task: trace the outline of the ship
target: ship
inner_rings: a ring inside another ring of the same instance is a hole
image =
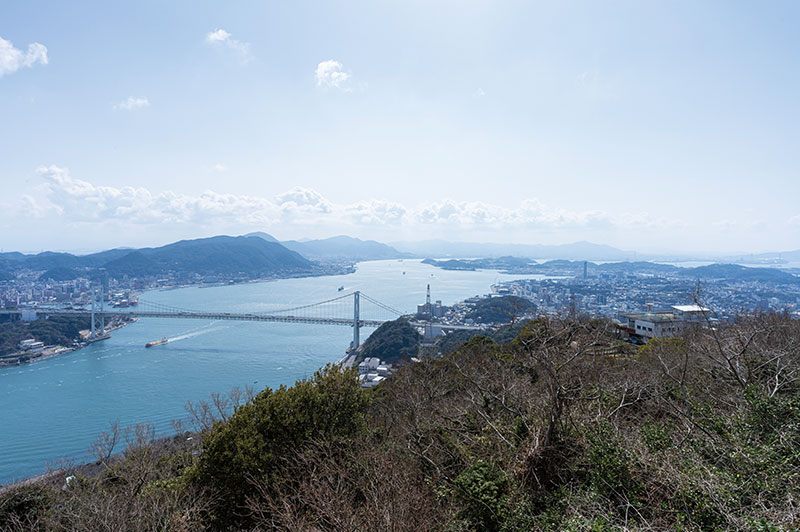
[[[159,345],[166,344],[169,340],[165,337],[161,338],[163,339],[157,341],[151,342],[145,344],[145,347],[148,348]]]
[[[338,290],[339,292],[340,290],[340,292],[344,290],[344,286],[343,285],[339,287]]]

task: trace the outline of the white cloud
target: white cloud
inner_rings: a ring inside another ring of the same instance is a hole
[[[222,29],[216,29],[215,31],[209,32],[206,36],[206,42],[214,46],[219,46],[227,48],[237,54],[242,62],[247,62],[251,60],[250,45],[249,43],[240,41],[232,38],[232,34]]]
[[[229,169],[228,168],[225,164],[220,163],[216,163],[212,168],[215,172],[219,172],[221,173],[225,172]]]
[[[328,60],[319,63],[315,71],[315,77],[317,86],[321,87],[332,88],[349,91],[348,82],[351,78],[351,74],[345,71],[343,65],[338,61],[332,60]]]
[[[223,42],[227,40],[231,37],[230,33],[222,29],[218,29],[214,31],[207,34],[206,39],[209,42]]]
[[[48,64],[47,49],[44,45],[37,43],[30,44],[26,52],[19,49],[15,48],[11,42],[0,37],[0,77],[6,74],[15,72],[21,68],[28,68],[38,63],[44,65]]]
[[[740,250],[745,235],[764,248],[763,234],[775,236],[768,248],[783,248],[795,241],[796,228],[800,226],[800,214],[792,214],[765,224],[732,226],[730,221],[654,216],[650,213],[570,209],[546,204],[534,198],[519,198],[514,206],[446,199],[418,205],[373,198],[339,203],[310,188],[296,187],[271,197],[223,193],[212,190],[184,193],[167,190],[159,191],[139,186],[107,186],[72,177],[66,168],[55,166],[37,168],[40,182],[18,196],[0,200],[0,209],[7,213],[2,229],[10,235],[40,231],[42,239],[53,238],[61,245],[79,245],[87,234],[114,235],[103,242],[119,246],[120,238],[130,245],[151,245],[154,240],[164,242],[217,234],[241,234],[259,229],[289,238],[320,237],[342,234],[388,241],[444,238],[453,241],[474,241],[560,243],[586,239],[630,249],[633,245],[644,251],[663,251],[664,246],[687,250],[686,246],[697,246],[695,251],[710,253],[708,242],[716,242],[718,251]],[[696,245],[686,238],[687,234],[700,235]]]
[[[481,88],[480,87],[475,91],[474,96],[477,97],[482,97],[486,95],[485,91]]]
[[[132,97],[132,96],[121,102],[113,106],[113,110],[124,110],[131,111],[135,109],[146,107],[150,105],[148,98],[144,97]]]
[[[71,177],[67,169],[51,165],[36,170],[45,182],[35,194],[27,196],[20,208],[43,217],[54,216],[65,224],[102,223],[112,222],[128,226],[154,226],[174,224],[198,229],[209,228],[217,231],[277,227],[315,227],[330,232],[352,230],[357,233],[385,228],[394,232],[400,228],[433,234],[468,234],[472,231],[590,230],[612,228],[661,228],[669,226],[669,222],[654,220],[645,214],[621,214],[616,217],[601,211],[575,211],[549,207],[534,199],[523,200],[515,209],[481,202],[462,202],[447,199],[416,208],[378,198],[343,204],[332,202],[313,189],[295,187],[273,198],[219,193],[210,190],[197,195],[180,194],[170,191],[154,192],[142,187],[114,187],[97,185]]]

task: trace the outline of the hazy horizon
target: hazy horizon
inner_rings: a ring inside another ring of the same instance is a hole
[[[449,240],[441,239],[394,241],[380,241],[369,238],[360,238],[364,241],[374,241],[391,246],[440,241],[455,245],[526,246],[544,245],[549,246],[569,246],[579,244],[589,244],[599,246],[608,246],[631,255],[630,261],[642,255],[647,261],[649,257],[670,257],[683,260],[726,259],[762,254],[776,254],[800,251],[800,249],[783,249],[760,252],[743,251],[695,253],[671,250],[651,251],[610,246],[601,242],[581,241],[566,242],[551,244],[544,244],[537,242],[505,242]],[[14,249],[0,248],[0,253],[11,252],[18,252],[30,255],[45,252],[70,253],[76,255],[86,255],[114,249],[156,248],[182,240],[191,240],[207,238],[218,236],[248,236],[244,234],[213,234],[163,241],[154,242],[137,246],[132,246],[123,244],[107,247],[86,248]],[[290,239],[281,238],[277,235],[268,233],[280,242],[293,241],[304,242],[314,240],[322,240],[342,236],[349,237],[351,236],[339,233],[312,239],[303,237]],[[564,257],[552,256],[546,258],[557,259]]]
[[[284,240],[345,235],[386,242],[430,240],[558,245],[584,241],[642,253],[716,256],[800,250],[800,164],[795,151],[800,142],[800,39],[795,30],[800,17],[800,4],[786,1],[763,4],[677,1],[666,4],[622,2],[444,2],[362,3],[355,2],[229,3],[142,0],[135,8],[93,0],[69,4],[37,0],[0,4],[0,210],[0,248],[6,251],[64,250],[86,252],[119,247],[156,246],[183,239],[264,231]]]

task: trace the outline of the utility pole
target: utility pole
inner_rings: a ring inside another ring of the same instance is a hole
[[[353,333],[353,350],[357,349],[360,343],[360,291],[354,291],[354,310]]]

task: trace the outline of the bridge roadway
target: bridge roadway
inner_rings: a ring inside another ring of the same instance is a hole
[[[167,318],[223,320],[297,323],[342,325],[352,327],[354,322],[353,318],[333,318],[269,315],[240,313],[190,312],[129,311],[109,310],[94,310],[95,317],[120,317]],[[91,309],[82,310],[76,309],[40,309],[23,309],[34,311],[37,315],[52,316],[90,316],[92,313]],[[410,321],[411,326],[422,327],[432,326],[447,330],[483,330],[487,328],[483,326],[455,325]],[[359,327],[380,327],[386,320],[373,320],[359,319]],[[0,309],[0,314],[21,314],[23,310]]]

